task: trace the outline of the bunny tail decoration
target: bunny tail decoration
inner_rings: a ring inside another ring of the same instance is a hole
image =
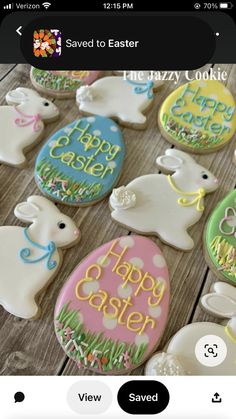
[[[142,176],[133,180],[127,185],[114,190],[110,198],[110,205],[112,209],[111,216],[115,221],[131,230],[142,234],[157,235],[165,243],[184,251],[189,251],[193,248],[194,243],[187,231],[189,227],[195,224],[201,217],[204,210],[204,196],[208,193],[215,191],[218,185],[217,179],[207,170],[195,162],[194,159],[184,152],[174,149],[168,149],[163,156],[158,157],[156,161],[159,168],[175,173],[171,176],[162,174],[151,174]]]
[[[132,126],[132,128],[141,129],[145,128],[147,120],[144,114],[153,103],[154,95],[154,91],[164,82],[150,80],[148,71],[138,72],[132,72],[133,78],[130,73],[127,78],[123,77],[113,76],[105,77],[95,81],[91,86],[81,86],[77,91],[76,98],[80,112],[87,114],[93,114],[112,118],[118,121],[121,125],[128,126]]]
[[[19,203],[16,207],[14,212],[17,218],[25,223],[32,224],[27,228],[16,226],[4,226],[0,227],[0,264],[1,268],[0,281],[0,304],[10,313],[16,316],[26,319],[30,319],[38,317],[39,309],[34,298],[44,289],[57,273],[60,267],[62,260],[62,253],[59,249],[73,246],[80,239],[80,233],[72,219],[60,212],[58,208],[51,202],[45,198],[40,196],[30,196],[26,202]]]
[[[150,359],[146,365],[145,372],[146,375],[236,375],[236,289],[231,285],[221,282],[216,282],[213,286],[210,293],[202,297],[201,302],[204,309],[216,317],[229,320],[226,326],[210,322],[200,322],[187,325],[177,332],[170,342],[165,352],[157,353]],[[195,349],[201,339],[212,334],[221,344],[221,353],[214,365],[206,362],[199,362],[197,352]]]
[[[26,160],[24,152],[28,150],[41,139],[44,129],[44,123],[50,122],[54,120],[59,116],[59,112],[56,106],[50,101],[42,97],[36,92],[34,90],[27,88],[19,87],[7,93],[6,100],[9,106],[0,106],[0,124],[1,128],[0,139],[0,162],[17,167],[25,166]]]

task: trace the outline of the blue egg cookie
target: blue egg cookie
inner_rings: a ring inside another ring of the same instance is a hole
[[[92,205],[101,200],[111,191],[118,181],[121,171],[125,155],[125,148],[121,131],[117,124],[111,119],[99,116],[91,116],[76,120],[61,129],[51,136],[40,151],[36,160],[35,171],[35,176],[36,182],[43,194],[55,201],[70,205],[81,206]]]

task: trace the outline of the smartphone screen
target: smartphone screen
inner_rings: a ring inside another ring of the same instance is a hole
[[[125,418],[130,416],[175,419],[234,419],[234,391],[236,371],[236,117],[236,67],[234,2],[164,4],[140,3],[135,1],[119,2],[60,3],[52,2],[2,2],[0,6],[0,180],[0,353],[1,419]]]

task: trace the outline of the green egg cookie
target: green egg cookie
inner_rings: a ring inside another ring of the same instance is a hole
[[[234,189],[219,203],[211,215],[208,221],[205,229],[204,240],[206,261],[220,279],[228,281],[236,285],[236,189]]]

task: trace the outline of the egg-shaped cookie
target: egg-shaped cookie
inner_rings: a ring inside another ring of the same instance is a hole
[[[206,261],[219,279],[230,282],[236,285],[236,189],[234,189],[226,195],[226,196],[217,206],[213,211],[206,225],[204,236],[204,244]]]
[[[31,67],[30,78],[32,83],[36,90],[40,92],[56,98],[61,99],[69,98],[75,96],[76,91],[80,86],[85,85],[89,85],[92,83],[102,75],[102,71],[80,70],[44,70],[33,67]]]
[[[85,206],[94,204],[103,199],[112,189],[114,185],[118,182],[125,154],[125,147],[120,129],[116,123],[110,119],[98,116],[90,116],[90,117],[78,119],[69,124],[52,135],[39,153],[36,161],[35,172],[35,176],[36,182],[43,194],[55,201],[70,205],[81,206]]]
[[[162,134],[169,142],[184,150],[194,153],[208,153],[213,152],[221,148],[229,142],[235,132],[236,122],[235,101],[229,89],[222,83],[218,81],[210,80],[202,81],[194,80],[181,86],[172,92],[164,101],[159,111],[158,118],[158,124]]]
[[[157,245],[149,239],[141,236],[124,236],[104,244],[89,254],[74,270],[62,289],[57,301],[55,311],[55,329],[58,340],[66,354],[75,362],[79,369],[84,368],[104,374],[123,374],[137,367],[149,357],[158,345],[166,324],[169,304],[169,282],[168,271],[165,259]]]

